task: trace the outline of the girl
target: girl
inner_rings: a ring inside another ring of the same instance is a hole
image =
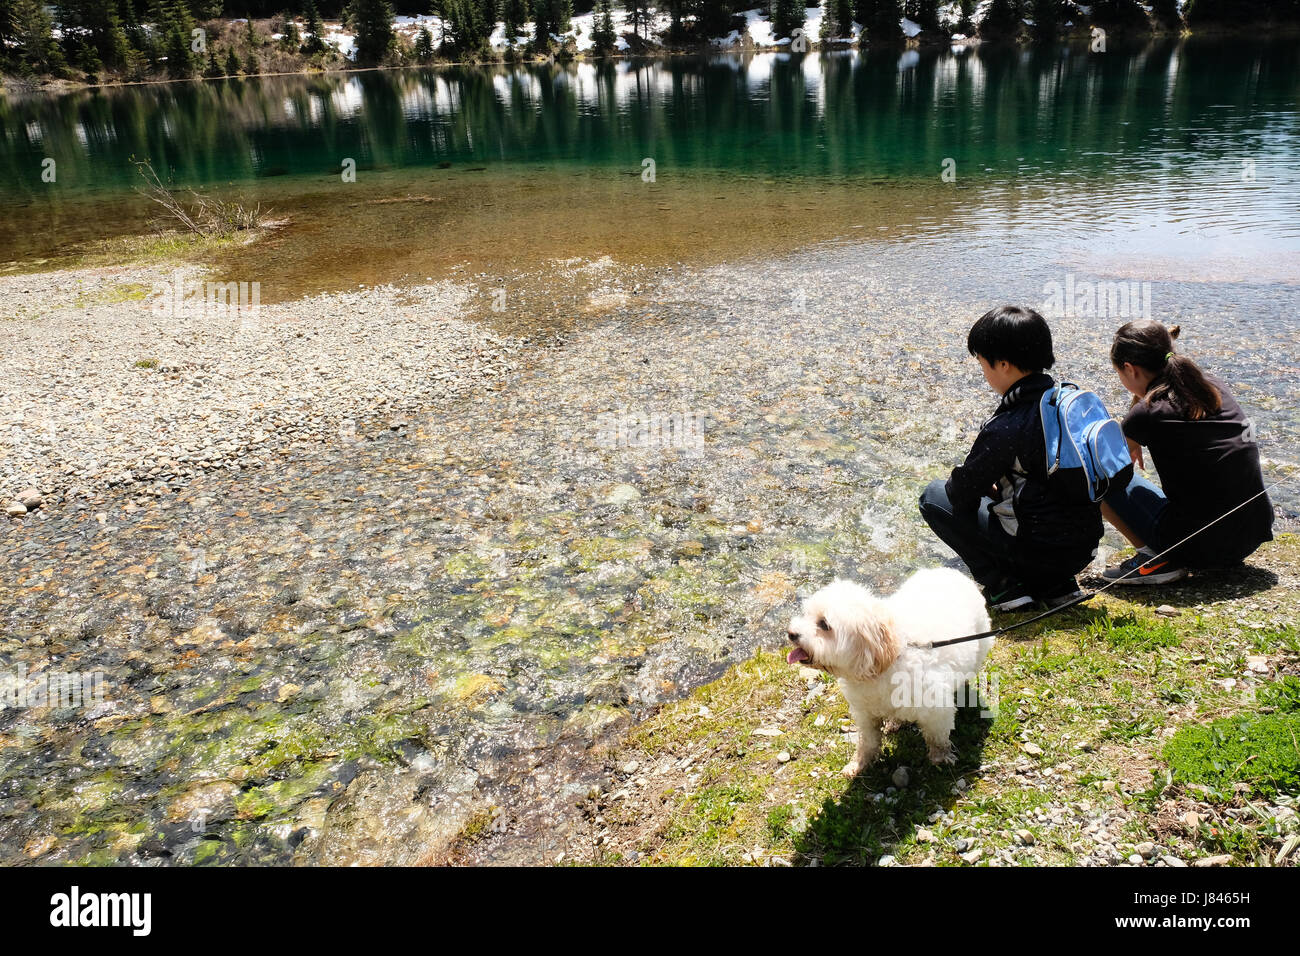
[[[1105,518],[1139,550],[1133,558],[1104,572],[1104,578],[1127,585],[1162,584],[1186,577],[1187,568],[1220,567],[1238,564],[1272,536],[1273,509],[1264,488],[1253,428],[1221,379],[1202,371],[1192,359],[1175,351],[1174,342],[1181,330],[1152,320],[1137,320],[1120,327],[1112,345],[1111,360],[1123,385],[1134,395],[1133,404],[1122,425],[1136,464],[1145,469],[1141,445],[1147,448],[1161,479],[1163,490],[1135,474],[1126,491],[1110,495],[1101,507]],[[1155,562],[1154,557],[1257,494],[1252,501]]]

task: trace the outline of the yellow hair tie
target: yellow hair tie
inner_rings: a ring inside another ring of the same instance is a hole
[[[1172,351],[1166,353],[1165,359],[1166,363],[1170,361],[1174,354]]]

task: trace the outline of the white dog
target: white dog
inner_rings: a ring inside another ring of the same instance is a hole
[[[787,662],[815,667],[837,677],[859,732],[855,756],[843,769],[844,775],[852,777],[879,755],[882,721],[916,722],[924,735],[932,764],[956,762],[950,739],[956,716],[956,689],[975,680],[995,641],[992,637],[931,649],[918,645],[990,630],[990,623],[982,593],[970,579],[954,569],[941,568],[916,571],[893,596],[882,600],[851,580],[837,579],[805,600],[801,613],[790,621],[787,636],[793,646]]]

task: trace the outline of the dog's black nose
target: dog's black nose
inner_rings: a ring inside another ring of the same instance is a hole
[[[798,632],[791,630],[787,632],[788,641],[794,642],[798,640],[799,636]]]

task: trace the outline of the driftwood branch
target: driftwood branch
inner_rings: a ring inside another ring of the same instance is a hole
[[[191,233],[204,236],[224,236],[240,231],[258,228],[265,222],[271,210],[263,213],[260,204],[251,208],[240,203],[225,201],[189,190],[192,200],[189,208],[161,180],[149,161],[131,159],[145,183],[143,187],[136,187],[136,191],[167,211],[168,217],[180,223]]]

